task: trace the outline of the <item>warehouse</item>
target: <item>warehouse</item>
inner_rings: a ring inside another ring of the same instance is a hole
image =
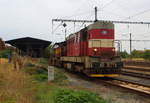
[[[52,43],[49,41],[43,40],[35,38],[27,37],[23,37],[25,38],[21,38],[10,40],[4,42],[12,45],[12,46],[16,47],[21,50],[23,54],[34,57],[43,57],[44,51],[45,48],[47,47]]]

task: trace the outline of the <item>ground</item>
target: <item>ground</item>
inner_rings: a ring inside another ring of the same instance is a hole
[[[131,93],[128,91],[116,88],[109,86],[104,85],[101,83],[94,83],[90,80],[87,80],[83,79],[79,76],[77,76],[73,74],[67,73],[69,77],[69,81],[71,82],[70,85],[75,88],[79,88],[89,90],[97,93],[102,97],[108,100],[109,101],[111,101],[111,103],[150,103],[150,98],[146,98],[141,96],[139,96],[135,94]]]
[[[71,87],[68,85],[69,83],[67,76],[65,76],[64,72],[58,69],[55,69],[55,80],[51,81],[52,82],[47,82],[47,60],[43,59],[36,60],[31,58],[23,58],[23,64],[24,64],[23,68],[20,68],[14,69],[13,62],[9,64],[7,59],[3,59],[0,66],[0,103],[77,103],[76,101],[80,101],[79,103],[87,103],[87,101],[90,103],[107,103],[107,101],[101,98],[95,93],[91,92],[87,90],[80,90],[69,88],[67,87]]]
[[[37,59],[28,58],[24,58],[24,67],[18,70],[14,70],[13,68],[13,64],[8,64],[8,60],[6,59],[1,60],[0,69],[0,103],[62,103],[61,100],[63,99],[57,99],[61,102],[58,101],[54,101],[54,99],[61,98],[65,99],[63,100],[67,100],[63,103],[75,103],[77,102],[65,102],[69,99],[70,100],[74,101],[79,98],[81,98],[81,103],[86,103],[88,102],[83,102],[82,100],[88,97],[89,101],[93,101],[88,103],[149,103],[150,103],[150,99],[148,98],[144,98],[135,94],[131,93],[128,93],[128,91],[112,87],[107,85],[107,86],[101,83],[96,83],[91,80],[85,79],[86,77],[82,78],[82,76],[79,76],[73,73],[71,73],[67,71],[62,68],[56,68],[55,66],[55,80],[50,82],[47,82],[47,73],[46,69],[48,65],[47,60],[43,59],[35,60]],[[94,98],[95,100],[100,99],[101,102],[98,102],[91,99]],[[84,96],[86,95],[87,96],[83,98],[83,94]],[[62,89],[65,91],[62,93]],[[60,94],[62,95],[59,97],[59,93]],[[58,95],[54,95],[57,93]],[[60,91],[61,93],[58,92]]]

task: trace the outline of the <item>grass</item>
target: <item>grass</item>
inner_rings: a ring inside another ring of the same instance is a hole
[[[56,68],[55,67],[55,71],[53,72],[55,72],[54,77],[55,78],[52,82],[56,84],[57,85],[62,86],[66,86],[67,85],[69,81],[68,82],[68,78],[65,74],[63,70]]]
[[[5,65],[0,65],[0,92],[1,90],[0,95],[0,103],[21,103],[25,101],[27,102],[25,103],[31,103],[35,100],[33,98],[34,91],[31,86],[35,84],[31,81],[33,80],[28,75],[24,73],[19,71],[15,71],[12,69],[12,65],[4,64]]]
[[[54,92],[58,89],[55,85],[51,84],[47,84],[44,83],[40,84],[35,88],[37,89],[36,94],[36,99],[37,103],[54,103],[54,97],[53,99],[54,95]]]
[[[127,58],[122,60],[126,60],[139,61],[147,61],[145,59],[141,58]]]
[[[39,63],[38,60],[30,60],[30,58],[24,58],[24,67],[19,70],[13,70],[13,64],[10,64],[4,63],[0,65],[0,103],[108,103],[103,99],[101,98],[96,94],[92,92],[90,92],[86,90],[80,90],[69,88],[68,87],[68,79],[63,70],[59,69],[55,69],[55,80],[49,83],[47,81],[47,72],[46,68],[41,66],[39,67],[34,63],[38,62],[37,65],[43,65],[46,63],[45,60],[41,60],[43,61]]]

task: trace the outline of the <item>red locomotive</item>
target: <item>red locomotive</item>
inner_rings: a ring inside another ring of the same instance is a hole
[[[111,77],[118,76],[120,72],[123,65],[123,64],[120,57],[115,54],[117,54],[115,50],[114,43],[114,24],[110,22],[98,21],[92,24],[73,34],[69,35],[66,39],[66,41],[60,43],[56,43],[54,47],[55,53],[53,60],[54,65],[57,65],[62,66],[68,69],[73,71],[82,72],[86,74],[91,77]]]

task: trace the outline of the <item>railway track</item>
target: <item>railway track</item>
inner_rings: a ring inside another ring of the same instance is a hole
[[[133,92],[140,95],[148,97],[150,97],[150,87],[148,86],[144,86],[138,83],[134,83],[126,81],[120,80],[111,80],[107,81],[103,80],[98,80],[98,81],[106,84],[107,85],[112,86],[116,86],[114,87],[125,89],[131,92]]]
[[[150,85],[144,84],[137,82],[125,79],[115,78],[111,78],[111,80],[106,80],[98,79],[98,78],[94,81],[99,84],[99,83],[103,83],[108,86],[111,87],[109,86],[117,87],[117,89],[122,88],[120,89],[127,90],[129,92],[135,93],[139,95],[145,96],[149,98],[150,96]]]
[[[78,77],[77,75],[78,78],[90,81],[91,82],[98,84],[103,84],[108,86],[109,87],[114,87],[118,89],[119,89],[119,88],[123,90],[127,90],[128,92],[132,92],[137,94],[140,95],[148,97],[150,97],[150,85],[139,83],[131,80],[115,78],[106,78],[102,79],[98,78],[90,78],[82,74],[81,73]]]
[[[143,78],[148,79],[150,79],[150,68],[148,67],[144,67],[130,66],[125,66],[122,70],[121,74],[123,75],[127,75],[130,76]]]
[[[139,81],[137,81],[129,79],[113,78],[114,80],[108,82],[106,81],[108,83],[112,85],[113,85],[123,88],[136,92],[141,95],[142,93],[142,95],[146,95],[150,97],[150,83],[146,84],[148,83],[143,83],[147,80],[148,82],[150,78],[150,69],[149,67],[145,67],[141,68],[143,67],[129,66],[127,66],[123,68],[121,73],[122,75],[136,78],[140,78]]]
[[[124,75],[130,76],[143,78],[148,79],[150,79],[150,75],[141,73],[132,72],[126,71],[122,71],[121,74]]]
[[[125,66],[123,69],[133,70],[138,71],[146,72],[150,72],[150,67],[145,67],[133,66]]]
[[[147,82],[150,80],[146,79],[142,79],[142,80],[138,78],[139,80],[138,81],[133,79],[128,79],[127,77],[125,78],[117,77],[119,78],[112,78],[112,80],[117,80],[123,82],[130,83],[136,85],[140,85],[141,86],[150,88],[150,82]]]
[[[127,79],[113,78],[102,78],[104,79],[96,78],[90,78],[86,76],[83,74],[78,73],[76,74],[72,72],[67,71],[68,74],[71,75],[75,76],[75,77],[80,79],[89,81],[97,84],[101,84],[109,87],[113,87],[117,89],[121,88],[119,89],[123,90],[127,90],[127,92],[134,93],[135,93],[142,96],[147,97],[149,98],[150,96],[150,83],[149,85],[147,84],[141,83],[131,80]]]

